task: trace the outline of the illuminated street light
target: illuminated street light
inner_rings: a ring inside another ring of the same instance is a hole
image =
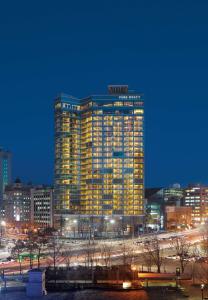
[[[203,284],[201,284],[201,299],[203,300],[204,298],[204,289],[205,285]]]
[[[115,224],[115,220],[113,219],[111,219],[110,222],[111,224]]]
[[[16,219],[17,222],[21,221],[20,220],[20,216],[21,215],[17,214],[15,219]]]
[[[5,221],[1,221],[1,226],[5,227],[6,226],[6,222]]]
[[[1,245],[1,240],[3,236],[3,228],[5,228],[6,224],[6,223],[3,219],[0,224],[1,225],[0,228],[0,247]]]
[[[77,222],[76,218],[75,220],[74,218],[73,223],[75,223],[76,225]]]
[[[136,271],[137,270],[136,266],[133,265],[131,268],[132,271]]]
[[[123,282],[123,289],[126,289],[131,288],[131,282]]]
[[[138,268],[134,265],[131,266],[131,267],[133,278],[133,282],[135,279],[135,272],[137,269]]]

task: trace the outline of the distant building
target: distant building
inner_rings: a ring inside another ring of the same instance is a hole
[[[152,188],[145,188],[145,199],[149,200],[147,201],[150,202],[162,203],[161,204],[164,202],[164,188],[162,187],[156,187]]]
[[[6,185],[11,184],[12,179],[11,168],[11,152],[3,150],[4,149],[0,148],[0,209],[2,209],[3,203],[3,195],[5,188]]]
[[[32,186],[30,185],[25,185],[18,179],[16,179],[15,183],[6,186],[5,189],[4,196],[5,218],[6,223],[7,222],[8,226],[27,227],[28,227],[30,223],[31,207],[31,193],[30,191]]]
[[[182,207],[172,206],[166,206],[165,209],[165,229],[168,230],[186,229],[191,227],[192,225],[192,209],[191,207],[187,207],[181,206]]]
[[[163,192],[164,200],[165,204],[171,206],[169,205],[174,205],[179,206],[183,205],[184,193],[183,189],[181,188],[180,184],[173,184],[173,185],[167,188],[164,188]]]
[[[181,188],[179,184],[174,184],[170,187],[166,187],[146,188],[145,191],[146,207],[145,222],[147,230],[149,228],[154,230],[163,229],[167,227],[166,224],[166,212],[165,210],[167,206],[179,207],[183,205],[184,193],[183,189]]]
[[[199,184],[194,184],[196,185],[189,185],[185,190],[185,196],[184,198],[185,206],[192,207],[192,221],[194,225],[203,224],[203,223],[207,223],[208,219],[208,186],[203,186]]]
[[[162,207],[160,203],[152,202],[150,202],[146,204],[146,210],[145,227],[145,231],[155,230],[157,231],[163,228],[163,220]]]
[[[41,186],[39,187],[35,187],[31,189],[31,223],[38,227],[53,227],[53,189],[50,187]]]
[[[15,183],[5,186],[4,199],[5,214],[4,218],[7,224],[7,228],[13,228],[26,229],[36,227],[36,228],[53,227],[53,215],[52,211],[53,207],[53,192],[52,188],[43,186],[33,186],[30,184],[24,184],[18,179],[16,179]]]
[[[159,187],[155,187],[157,188],[146,188],[145,191],[145,197],[146,201],[145,210],[145,228],[144,228],[146,231],[163,229],[164,225],[164,192],[163,188]]]

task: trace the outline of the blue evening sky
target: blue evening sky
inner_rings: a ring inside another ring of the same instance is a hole
[[[0,144],[13,152],[13,177],[20,176],[23,180],[38,183],[53,183],[53,99],[60,91],[79,97],[95,93],[105,93],[108,84],[128,84],[132,88],[145,93],[146,125],[145,143],[146,149],[146,186],[162,186],[177,182],[185,184],[192,182],[208,183],[208,0],[127,0],[93,0],[83,1],[59,0],[10,1],[1,1],[0,12]]]

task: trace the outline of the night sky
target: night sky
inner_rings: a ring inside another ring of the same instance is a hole
[[[25,181],[31,181],[35,183],[53,183],[53,100],[60,91],[79,97],[106,92],[108,84],[128,84],[130,88],[145,93],[145,110],[146,186],[163,186],[178,182],[184,185],[191,182],[208,183],[208,0],[165,0],[161,1],[151,0],[102,0],[90,1],[54,0],[14,1],[1,1],[0,18],[0,145],[13,152],[13,177],[19,176]]]

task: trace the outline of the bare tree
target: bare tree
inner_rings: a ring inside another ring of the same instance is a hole
[[[32,232],[31,231],[28,235],[28,238],[25,243],[25,247],[26,249],[29,253],[29,259],[30,269],[34,268],[33,267],[33,264],[34,254],[37,252],[38,246],[37,242],[38,236],[36,233]]]
[[[43,236],[38,236],[37,240],[36,241],[37,249],[36,247],[37,252],[38,266],[38,268],[40,268],[40,264],[41,252],[42,252],[45,245],[47,244],[48,240],[48,239]]]
[[[72,250],[69,246],[65,251],[62,252],[62,255],[66,264],[67,270],[69,270],[71,265],[71,261],[73,256]]]
[[[58,261],[62,254],[62,252],[63,244],[59,242],[58,237],[54,235],[51,239],[49,244],[48,245],[48,249],[49,253],[48,260],[49,266],[52,263],[54,274],[55,283],[56,283],[57,271],[57,267]]]
[[[207,257],[208,257],[208,228],[204,228],[202,231],[202,239],[201,246],[203,254]]]
[[[180,265],[181,269],[181,272],[184,273],[185,268],[188,262],[188,257],[190,252],[190,248],[191,244],[183,237],[179,237],[181,236],[174,238],[171,242],[171,244],[173,248],[174,249],[176,254],[179,258]]]
[[[91,257],[92,253],[90,252],[92,252],[91,247],[92,246],[88,243],[87,242],[86,247],[84,252],[85,260],[85,265],[88,269],[90,267]]]
[[[38,247],[36,242],[34,241],[36,240],[29,239],[26,244],[25,246],[27,250],[29,253],[29,259],[30,269],[34,268],[33,267],[34,251],[35,253]]]
[[[197,275],[199,275],[197,271],[198,269],[197,267],[198,263],[198,259],[200,256],[200,251],[198,247],[199,246],[195,244],[191,249],[191,258],[192,256],[191,262],[191,266],[190,264],[191,269],[192,279],[192,283],[195,284],[195,277],[196,279]]]
[[[34,253],[35,254],[37,255],[38,264],[38,268],[40,268],[40,261],[41,251],[42,251],[45,244],[47,244],[48,240],[45,236],[39,235],[36,233],[32,232],[28,235],[28,239],[26,242],[25,246],[29,253],[30,265],[31,270],[33,266]]]
[[[200,279],[200,281],[204,283],[204,284],[208,284],[208,263],[207,265],[208,259],[208,230],[207,228],[203,228],[202,232],[201,248],[201,252],[203,256],[201,258],[198,262],[198,266],[197,271],[198,269],[198,274],[197,274]]]
[[[97,264],[96,251],[94,242],[93,244],[89,244],[91,243],[89,241],[86,246],[84,254],[85,254],[85,265],[89,271],[90,270],[91,270],[91,274],[92,282],[94,282],[94,268]]]
[[[15,243],[15,244],[11,251],[12,256],[16,257],[18,261],[19,265],[19,269],[21,275],[22,272],[22,259],[21,255],[25,249],[25,245],[23,241],[21,240],[17,240]]]
[[[107,244],[105,243],[101,245],[101,258],[104,263],[104,266],[107,268],[111,267],[112,250],[112,246],[111,244]]]
[[[134,253],[133,248],[131,248],[124,243],[123,244],[121,247],[122,256],[121,257],[122,261],[122,265],[124,266],[131,265],[133,261],[134,255]]]
[[[147,268],[148,272],[151,272],[151,269],[153,264],[152,255],[149,254],[149,252],[143,252],[142,256],[145,264]],[[143,268],[143,265],[142,266]]]
[[[154,237],[150,240],[145,242],[144,245],[144,250],[146,258],[146,260],[150,262],[157,267],[157,272],[159,273],[161,272],[161,268],[163,261],[163,251],[161,247],[161,245],[159,240],[156,235],[155,237]]]

